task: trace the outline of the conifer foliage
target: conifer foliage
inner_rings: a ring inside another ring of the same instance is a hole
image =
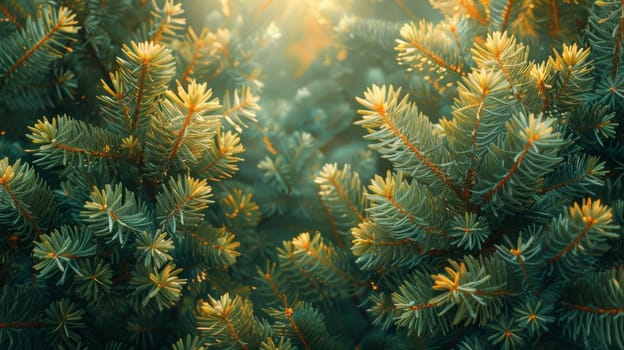
[[[606,164],[616,161],[605,148],[620,147],[615,138],[621,113],[610,98],[618,90],[614,86],[607,95],[597,92],[606,76],[616,80],[620,38],[603,45],[599,37],[620,32],[619,24],[609,24],[608,18],[621,18],[622,4],[601,1],[589,6],[549,2],[563,11],[589,11],[587,30],[575,43],[557,42],[548,55],[530,53],[534,46],[526,39],[540,32],[534,16],[508,2],[431,1],[447,15],[439,25],[423,21],[404,25],[396,42],[399,63],[415,74],[434,74],[437,78],[427,78],[437,86],[452,82],[456,86],[449,115],[425,116],[401,89],[388,85],[372,85],[359,98],[361,120],[354,122],[366,129],[371,148],[390,162],[392,169],[385,178],[377,176],[364,188],[341,197],[346,204],[350,194],[361,193],[367,203],[359,223],[351,229],[354,239],[351,249],[361,267],[371,272],[376,288],[369,301],[369,310],[382,329],[394,329],[418,337],[425,348],[453,347],[460,343],[462,348],[529,348],[569,338],[584,348],[623,348],[622,288],[614,274],[621,269],[623,253],[620,214],[621,198],[600,188],[607,182],[621,180],[617,169],[606,178]],[[549,35],[558,42],[563,31]],[[560,21],[560,17],[548,17],[547,21]]]
[[[182,334],[175,329],[194,319],[194,304],[174,311],[186,290],[198,290],[209,268],[226,272],[239,255],[237,233],[229,230],[223,217],[205,218],[206,209],[215,203],[212,185],[235,174],[242,150],[237,133],[256,119],[258,91],[239,81],[231,91],[221,88],[226,100],[222,105],[207,83],[196,80],[197,51],[204,50],[216,56],[217,48],[225,52],[227,42],[219,42],[214,33],[203,32],[204,39],[186,51],[174,51],[173,44],[184,40],[184,32],[194,39],[194,31],[186,25],[182,4],[168,0],[161,3],[141,4],[139,11],[147,19],[117,48],[105,39],[117,33],[107,17],[94,21],[97,10],[121,21],[135,10],[131,1],[117,1],[105,6],[96,1],[50,5],[32,4],[33,14],[25,20],[7,15],[12,25],[2,43],[2,103],[25,101],[33,112],[60,102],[48,89],[32,89],[30,84],[62,87],[56,78],[68,61],[86,59],[98,61],[105,73],[97,84],[97,115],[102,123],[88,122],[70,114],[44,115],[28,127],[33,166],[21,160],[2,159],[2,235],[11,242],[8,250],[3,250],[2,261],[13,269],[2,276],[8,287],[24,293],[14,298],[50,298],[49,305],[39,303],[39,310],[29,314],[10,306],[14,301],[3,297],[0,338],[3,347],[99,348],[134,339],[126,346],[149,347],[170,343]],[[26,9],[11,1],[1,6],[5,14]],[[248,197],[249,217],[257,217],[258,208]],[[55,177],[64,184],[54,192],[48,182]],[[16,268],[30,259],[33,270]],[[116,51],[114,62],[104,62],[110,51]],[[181,314],[176,324],[168,321],[175,311]],[[29,285],[31,280],[37,288],[18,289],[18,285]],[[157,332],[160,327],[170,327],[171,332]],[[72,211],[71,216],[63,217],[65,209]]]
[[[287,16],[294,5],[211,0],[207,28],[186,23],[190,2],[167,0],[0,1],[0,115],[7,120],[21,114],[30,122],[24,129],[27,153],[9,153],[0,142],[0,348],[16,349],[122,349],[145,348],[198,349],[521,349],[573,345],[581,349],[624,349],[624,216],[621,125],[623,100],[623,3],[614,1],[468,0],[429,1],[441,21],[343,18],[335,28],[337,35],[350,37],[333,64],[345,73],[353,60],[370,58],[381,52],[389,81],[354,88],[361,93],[347,104],[334,97],[348,91],[324,77],[300,88],[292,102],[264,94],[259,56],[278,35],[275,23],[262,22],[262,15],[282,5]],[[341,147],[361,144],[360,134],[370,151],[359,150],[360,162],[341,159]],[[310,121],[289,113],[305,107],[312,110]],[[323,71],[335,47],[318,57]],[[331,118],[345,110],[352,111],[353,121]],[[403,1],[394,2],[400,9],[410,9]],[[309,106],[324,101],[331,106]]]

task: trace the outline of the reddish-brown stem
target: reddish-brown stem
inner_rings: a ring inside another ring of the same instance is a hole
[[[348,197],[348,196],[340,184],[332,177],[328,179],[332,185],[333,185],[342,201],[343,201],[356,216],[361,222],[365,221],[366,220],[359,211],[357,207],[355,205]]]
[[[201,53],[201,48],[205,45],[205,41],[202,39],[198,39],[194,44],[193,49],[193,53],[187,67],[181,76],[181,81],[186,81],[187,79],[192,73]]]
[[[502,32],[506,31],[506,30],[509,20],[512,8],[515,1],[516,0],[507,0],[507,5],[506,3],[505,9],[503,13],[500,29],[499,28],[500,32]]]
[[[437,307],[437,304],[427,303],[428,304],[414,305],[410,306],[410,309],[415,311],[418,310],[426,309],[434,307]]]
[[[193,116],[195,112],[195,105],[193,102],[189,107],[186,117],[182,126],[176,137],[176,141],[172,149],[167,162],[171,162],[174,158],[178,151],[183,139],[186,134],[187,129],[191,123]]]
[[[29,58],[43,45],[47,42],[50,37],[61,28],[61,21],[59,20],[49,31],[22,56],[6,71],[0,79],[0,83],[3,83],[8,76],[16,70]]]
[[[624,16],[621,16],[615,43],[615,47],[614,52],[612,69],[611,74],[611,79],[615,79],[618,70],[620,54],[624,29]],[[624,5],[624,0],[622,0],[622,5]]]
[[[38,322],[34,321],[36,322],[0,322],[0,329],[11,328],[17,329],[38,328],[49,327],[50,325],[44,322]]]
[[[543,101],[542,112],[545,113],[549,108],[550,102],[547,94],[546,87],[543,81],[538,81],[537,85],[539,92],[539,93],[542,97]]]
[[[538,193],[543,194],[545,194],[552,191],[569,185],[582,180],[586,177],[585,175],[581,175],[574,178],[568,179],[555,184],[548,187],[543,188],[539,190],[538,189]]]
[[[111,153],[100,151],[86,150],[88,149],[82,148],[74,147],[56,142],[53,142],[53,140],[49,140],[52,145],[57,149],[67,152],[75,154],[83,154],[88,155],[94,157],[110,159],[121,159],[121,155],[117,153]]]
[[[5,190],[11,199],[15,207],[20,214],[30,225],[35,233],[38,239],[42,234],[41,230],[37,224],[35,220],[18,199],[13,192],[9,186],[8,182],[4,177],[0,177],[0,184]]]
[[[321,205],[324,210],[325,211],[332,234],[338,246],[344,250],[345,246],[344,238],[339,234],[335,219],[331,214],[330,207],[329,209],[321,199],[320,201]],[[317,190],[317,196],[321,197],[320,196]]]
[[[292,309],[288,307],[288,304],[286,296],[280,292],[272,278],[268,272],[264,274],[265,278],[269,283],[273,291],[276,295],[284,307],[285,313],[286,316],[298,337],[305,349],[310,350],[311,348],[300,329],[298,325],[292,317],[293,311]]]
[[[232,107],[226,110],[221,113],[224,116],[229,116],[234,113],[246,107],[251,104],[251,103],[249,99],[246,99],[239,104]]]
[[[594,224],[594,220],[589,220],[586,224],[582,231],[578,234],[574,241],[568,244],[565,248],[560,251],[553,257],[547,260],[547,263],[551,264],[555,262],[569,252],[576,246],[578,245],[581,240],[585,237]]]
[[[4,6],[0,5],[0,13],[4,14],[4,15],[8,21],[9,21],[15,25],[18,30],[19,31],[23,30],[21,24],[17,21],[16,16],[13,16]]]
[[[511,178],[515,173],[518,167],[528,152],[532,144],[532,140],[529,139],[523,150],[512,165],[510,169],[507,173],[496,185],[496,186],[486,193],[483,197],[485,202],[489,201],[492,195],[498,191],[503,188],[503,187]]]
[[[136,104],[134,112],[132,117],[131,132],[132,135],[135,135],[136,130],[138,127],[139,119],[143,101],[143,96],[148,66],[148,62],[145,58],[142,63],[139,83],[137,88],[136,97]]]
[[[228,330],[238,346],[240,348],[244,350],[248,350],[249,349],[247,345],[242,342],[239,336],[231,322],[227,319],[228,314],[227,310],[225,313],[221,315],[221,318],[225,324]]]
[[[511,252],[516,258],[518,262],[520,268],[526,281],[529,288],[531,288],[531,284],[528,273],[520,252],[518,249],[512,249]]]
[[[557,0],[550,0],[550,5],[552,13],[551,19],[552,27],[551,25],[550,35],[553,37],[557,37],[559,33],[560,29],[560,24],[559,13],[558,9]]]
[[[453,185],[448,177],[436,166],[428,159],[424,155],[401,131],[396,128],[396,127],[389,119],[383,105],[380,105],[375,108],[383,122],[391,132],[401,140],[404,145],[421,161],[438,177],[438,179],[454,192],[462,199],[464,195],[462,191],[458,189]]]
[[[427,48],[425,46],[414,40],[410,44],[415,48],[422,52],[426,56],[436,63],[438,65],[443,68],[451,71],[463,77],[467,74],[459,67],[454,65],[447,62],[440,56],[432,52]]]
[[[592,313],[604,315],[605,314],[616,315],[624,313],[624,308],[600,308],[592,307],[584,305],[568,303],[563,303],[566,307],[578,310],[584,312],[588,313]]]
[[[482,25],[486,25],[487,23],[487,19],[482,16],[474,5],[475,4],[471,1],[463,0],[459,0],[460,4],[466,11],[468,15]]]
[[[488,296],[498,297],[499,296],[506,296],[513,295],[514,293],[510,291],[506,290],[502,290],[489,292],[477,290],[475,291],[475,295]]]
[[[330,261],[326,260],[325,258],[318,254],[319,253],[308,245],[307,244],[304,248],[308,254],[315,258],[321,265],[326,266],[341,276],[346,280],[350,281],[353,285],[360,286],[366,285],[366,283],[355,279],[349,274],[339,268],[334,264]]]

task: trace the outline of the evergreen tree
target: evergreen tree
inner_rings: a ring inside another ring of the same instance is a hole
[[[622,3],[613,1],[467,0],[430,1],[427,18],[419,18],[421,7],[401,1],[364,0],[354,4],[222,1],[204,2],[205,17],[199,19],[192,2],[169,0],[0,1],[0,112],[8,135],[25,134],[21,141],[5,137],[0,143],[0,347],[12,349],[101,349],[163,348],[184,349],[503,349],[566,346],[582,349],[624,349],[624,272],[621,128],[622,108]],[[290,67],[276,67],[273,58],[278,50],[294,57]],[[316,39],[296,38],[288,29],[300,26]]]

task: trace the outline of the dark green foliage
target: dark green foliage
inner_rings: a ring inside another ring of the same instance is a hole
[[[324,324],[323,314],[309,304],[305,303],[295,303],[292,307],[273,309],[266,311],[276,322],[272,325],[276,335],[293,339],[295,339],[294,344],[305,349],[339,349],[338,342],[328,332]]]
[[[43,6],[39,15],[28,19],[23,28],[3,37],[0,52],[0,92],[4,97],[1,108],[10,110],[17,109],[26,103],[41,108],[54,106],[55,102],[71,95],[76,86],[75,75],[71,72],[57,65],[66,52],[71,50],[72,43],[76,41],[76,34],[80,28],[79,24],[74,13],[66,7],[55,8]],[[51,76],[53,84],[51,89],[42,88]],[[14,101],[10,105],[7,101]]]
[[[31,286],[25,285],[17,285],[11,286],[5,285],[0,296],[0,308],[2,316],[0,322],[4,325],[0,330],[0,341],[10,347],[25,346],[33,346],[37,344],[37,340],[32,338],[32,333],[28,331],[30,328],[45,327],[45,323],[41,322],[42,318],[42,311],[43,303],[42,296],[39,290]]]
[[[160,226],[168,229],[171,233],[175,234],[178,226],[184,227],[185,226],[192,227],[197,225],[203,221],[203,212],[212,201],[209,200],[211,194],[211,187],[207,186],[205,180],[197,181],[190,177],[182,178],[180,177],[176,179],[171,178],[166,186],[163,187],[163,191],[157,195],[157,205],[156,212],[157,218],[160,222]]]
[[[27,241],[39,236],[50,228],[54,227],[58,219],[57,208],[50,188],[30,165],[19,160],[11,164],[6,157],[0,160],[0,185],[2,186],[0,194],[0,223],[10,228],[19,239]]]
[[[142,261],[145,266],[152,266],[157,269],[173,259],[168,253],[174,248],[173,242],[166,232],[154,231],[150,233],[143,231],[138,234],[136,244],[136,251],[135,253],[137,260]]]
[[[63,168],[67,170],[71,169],[66,164],[77,164],[90,170],[102,172],[113,167],[116,162],[123,158],[121,150],[121,139],[103,129],[92,126],[66,116],[60,116],[49,120],[45,117],[29,128],[31,132],[28,136],[34,144],[39,145],[34,154],[37,159],[35,162],[45,168],[52,169]]]
[[[618,349],[624,347],[622,321],[622,317],[618,317],[624,296],[622,292],[622,286],[624,279],[623,271],[617,268],[613,268],[602,272],[594,272],[577,278],[567,289],[564,293],[563,305],[561,318],[566,328],[566,333],[576,340],[581,336],[586,337],[593,335],[602,341],[600,342]],[[574,324],[578,324],[580,326],[569,327]],[[595,288],[598,284],[601,288]],[[591,329],[592,334],[588,333]]]
[[[65,299],[62,299],[53,303],[44,311],[45,317],[45,322],[52,327],[51,331],[53,339],[52,344],[62,347],[62,346],[73,347],[77,346],[80,341],[80,337],[76,331],[79,329],[87,327],[83,321],[84,311],[79,309],[77,305]]]
[[[61,226],[60,231],[55,230],[49,234],[45,234],[40,237],[41,241],[35,241],[35,247],[33,250],[33,256],[40,262],[32,267],[40,272],[40,275],[45,278],[49,278],[60,273],[59,285],[64,282],[68,272],[72,271],[78,275],[83,275],[77,264],[76,260],[81,259],[95,255],[95,246],[92,241],[94,236],[90,228],[84,228]]]
[[[117,240],[122,245],[126,244],[129,234],[139,232],[148,228],[150,224],[147,209],[144,203],[140,200],[135,198],[135,193],[123,188],[121,184],[117,184],[114,188],[107,184],[104,189],[100,189],[94,188],[90,195],[90,200],[86,201],[81,216],[82,221],[90,225],[93,229],[96,235],[107,238],[108,242]]]
[[[371,182],[366,222],[353,227],[354,252],[365,269],[373,267],[380,285],[390,270],[403,283],[388,282],[370,300],[375,323],[385,328],[396,327],[434,340],[461,325],[467,328],[462,347],[482,347],[484,336],[491,347],[521,348],[551,334],[556,339],[562,335],[547,325],[564,318],[558,309],[592,313],[590,309],[575,308],[565,303],[562,288],[570,288],[579,275],[601,272],[612,251],[620,251],[621,226],[613,223],[611,207],[591,198],[605,182],[605,153],[600,149],[616,130],[614,110],[592,96],[597,68],[590,59],[590,50],[573,44],[558,45],[541,62],[530,60],[530,41],[517,41],[535,19],[526,8],[494,1],[489,11],[477,1],[441,1],[434,4],[448,14],[465,9],[470,26],[422,23],[403,26],[396,48],[400,62],[423,74],[438,73],[434,83],[439,86],[452,79],[458,83],[450,115],[434,123],[395,87],[372,85],[358,101],[363,107],[360,123],[368,132],[372,148],[391,161],[395,176],[390,171],[384,181],[377,175]],[[526,23],[516,28],[516,35],[496,29],[480,34],[480,25],[511,28],[517,23],[507,22],[507,16]],[[412,241],[422,244],[418,259],[399,252]],[[436,272],[429,275],[418,273],[406,277],[396,270],[408,273],[415,262]],[[453,30],[459,30],[457,37],[480,36],[471,47],[461,47],[467,40],[454,41]],[[593,322],[593,317],[576,315],[579,330]],[[607,334],[596,337],[603,346],[615,343]],[[607,279],[594,282],[599,290],[606,291]],[[381,242],[393,247],[372,249]],[[436,258],[439,253],[448,257],[448,262]],[[605,266],[621,263],[612,258]],[[601,329],[610,329],[614,324],[605,324]]]
[[[267,332],[271,330],[267,325],[256,318],[253,313],[251,302],[238,296],[232,298],[226,293],[217,300],[209,296],[209,300],[205,302],[201,302],[198,308],[196,319],[197,321],[199,334],[206,339],[208,344],[216,348],[231,349],[250,349],[257,348],[261,342],[268,336]]]
[[[365,199],[361,182],[358,174],[352,172],[349,165],[344,165],[342,169],[339,169],[337,164],[326,164],[314,181],[319,186],[319,194],[322,200],[325,204],[334,220],[339,233],[346,235],[351,227],[364,220],[363,212],[364,212]]]
[[[186,284],[186,280],[178,277],[183,269],[176,269],[175,264],[168,264],[159,269],[154,268],[143,271],[144,266],[138,265],[138,270],[135,274],[136,278],[131,281],[131,285],[135,291],[133,294],[140,302],[142,306],[151,305],[161,311],[168,308],[173,307],[180,298],[182,286]]]
[[[218,228],[205,223],[181,237],[179,242],[176,246],[182,251],[190,255],[187,259],[191,260],[203,267],[227,267],[233,264],[241,253],[237,250],[241,243],[235,240],[234,234],[222,228]]]
[[[110,265],[97,258],[92,259],[87,259],[79,260],[79,268],[80,274],[76,274],[74,278],[76,282],[76,293],[86,301],[98,299],[99,293],[109,293],[112,286],[112,280],[113,274]]]

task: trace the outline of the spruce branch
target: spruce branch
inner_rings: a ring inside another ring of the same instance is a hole
[[[579,135],[579,141],[588,144],[596,143],[601,146],[604,146],[604,142],[615,138],[617,133],[616,129],[619,125],[616,118],[615,113],[608,108],[608,104],[592,104],[589,106],[582,106],[572,111],[567,119],[567,122],[575,135]]]
[[[363,195],[363,188],[359,178],[359,174],[351,171],[350,165],[346,164],[340,170],[337,164],[325,164],[319,175],[315,178],[315,182],[319,187],[319,195],[327,207],[341,233],[345,234],[349,229],[357,224],[366,220],[364,215],[365,199]]]
[[[156,200],[156,217],[161,228],[166,229],[173,234],[177,233],[178,227],[182,230],[198,225],[203,221],[204,216],[203,212],[212,201],[209,199],[212,195],[212,188],[206,184],[206,180],[198,180],[194,179],[189,176],[184,177],[180,176],[176,178],[171,177],[168,182],[163,188],[162,192],[157,195]]]
[[[567,287],[564,293],[563,303],[560,308],[562,323],[565,327],[564,332],[575,340],[584,337],[595,336],[600,338],[602,343],[615,348],[624,348],[623,326],[624,320],[624,307],[624,293],[622,287],[624,283],[624,271],[620,268],[614,268],[601,272],[593,272],[585,274],[572,281]]]
[[[457,324],[463,321],[465,325],[477,322],[482,325],[495,318],[500,310],[499,299],[516,294],[515,286],[510,283],[503,261],[496,256],[488,258],[467,256],[463,261],[449,260],[449,266],[445,267],[445,273],[431,275],[434,281],[433,290],[439,292],[430,299],[428,303],[440,307],[439,315],[444,315],[452,309],[457,307],[451,324]]]
[[[236,129],[237,132],[241,132],[243,128],[247,127],[244,120],[256,123],[256,113],[261,107],[256,103],[259,101],[259,97],[252,94],[251,89],[247,86],[243,86],[240,91],[236,88],[232,93],[230,90],[226,90],[223,100],[224,101],[222,114],[227,122]]]
[[[20,239],[26,241],[30,240],[33,233],[38,239],[45,232],[56,225],[58,210],[51,189],[28,163],[23,163],[20,159],[11,164],[6,156],[0,160],[0,223],[11,228]]]
[[[192,80],[194,76],[203,76],[203,71],[207,69],[212,64],[214,64],[215,56],[215,52],[217,48],[216,41],[216,35],[205,28],[197,35],[193,28],[189,27],[184,39],[185,44],[181,47],[181,54],[176,57],[181,61],[179,67],[185,67],[180,76],[179,80],[184,82]]]
[[[201,158],[191,170],[194,175],[200,178],[205,178],[211,181],[218,181],[232,177],[239,169],[237,164],[244,160],[239,155],[245,151],[244,146],[240,143],[240,139],[239,135],[230,131],[223,132],[222,130],[218,130],[216,135],[216,139],[214,143],[206,149]]]
[[[399,311],[395,305],[392,297],[388,294],[384,292],[378,292],[380,293],[371,294],[370,299],[371,307],[366,310],[374,317],[372,324],[386,331],[396,322],[399,322]],[[409,305],[411,300],[407,300],[412,297],[410,296],[403,299],[397,299],[397,305]],[[415,314],[418,318],[421,315]],[[415,306],[414,302],[411,306]],[[409,326],[408,322],[405,326]],[[414,327],[412,324],[412,330]]]
[[[575,202],[564,215],[554,218],[544,239],[542,245],[544,256],[548,258],[547,263],[552,266],[556,266],[558,273],[568,280],[579,274],[578,266],[591,263],[594,257],[602,254],[610,248],[609,240],[620,238],[619,227],[612,222],[613,216],[611,208],[602,204],[599,199],[586,198],[581,203]]]
[[[149,175],[159,178],[170,171],[187,168],[195,165],[202,156],[207,147],[212,147],[213,139],[220,127],[220,116],[210,113],[217,110],[220,106],[217,99],[211,99],[212,91],[208,89],[206,83],[199,84],[193,81],[185,87],[178,83],[177,94],[169,90],[165,92],[166,98],[160,102],[160,113],[156,113],[151,119],[151,126],[148,133],[145,148],[146,167]]]
[[[76,293],[86,301],[97,302],[101,296],[108,294],[111,290],[113,282],[112,280],[113,272],[110,265],[97,257],[92,259],[80,259],[78,262],[78,266],[80,273],[74,276],[74,280],[77,286]]]
[[[186,336],[177,340],[172,346],[172,350],[206,350],[206,347],[203,347],[201,337],[197,336],[198,335],[193,336],[188,333]]]
[[[597,157],[591,156],[581,155],[561,164],[552,175],[547,178],[543,186],[539,191],[540,194],[547,194],[556,191],[559,195],[573,198],[583,194],[592,194],[600,187],[604,185],[604,178],[607,173],[604,162]]]
[[[267,261],[267,267],[266,272],[257,269],[264,283],[268,283],[271,289],[282,305],[276,308],[266,308],[266,311],[275,321],[273,328],[279,336],[295,339],[295,343],[301,345],[304,349],[321,348],[330,348],[334,345],[331,338],[324,327],[319,327],[320,324],[325,324],[322,314],[317,311],[314,307],[308,304],[297,301],[289,304],[288,296],[280,291],[279,287],[275,281],[281,278],[275,268],[275,263],[271,266]]]
[[[267,137],[262,138],[271,154],[258,163],[258,169],[263,170],[263,179],[268,182],[279,192],[288,196],[300,196],[302,191],[299,187],[302,180],[309,180],[308,177],[313,176],[309,169],[316,169],[320,157],[319,150],[319,146],[313,136],[307,132],[297,131],[287,136],[285,134],[274,143]]]
[[[439,224],[445,221],[443,211],[436,202],[436,196],[430,192],[428,188],[415,180],[408,182],[404,173],[393,173],[388,171],[385,178],[375,175],[369,186],[369,191],[365,195],[369,203],[366,213],[375,223],[390,231],[393,237],[398,240],[407,238],[419,242],[425,246],[429,236],[443,234],[446,230]]]
[[[497,0],[490,2],[491,23],[489,28],[502,32],[512,33],[517,37],[531,39],[535,40],[538,34],[537,28],[539,27],[536,14],[536,5],[540,4],[529,0]],[[558,18],[553,18],[553,21],[558,21]]]
[[[487,3],[483,3],[475,0],[437,0],[435,1],[429,0],[433,8],[438,9],[449,17],[461,14],[466,14],[467,16],[481,25],[486,25],[490,20],[488,14]]]
[[[488,145],[492,143],[501,132],[501,126],[508,120],[508,112],[512,101],[510,101],[511,92],[503,74],[500,70],[482,69],[474,70],[464,78],[458,86],[458,98],[453,107],[453,120],[442,119],[440,123],[451,144],[458,149],[469,150],[468,161],[465,166],[467,170],[471,168],[477,168],[487,150]],[[468,178],[465,182],[469,183],[475,179]]]
[[[139,233],[145,229],[149,229],[152,224],[149,214],[145,205],[140,199],[136,198],[134,193],[125,188],[120,184],[113,186],[107,183],[103,189],[94,188],[90,195],[90,200],[85,202],[84,207],[80,214],[81,220],[92,228],[97,236],[108,237],[108,243],[117,240],[123,245],[128,241],[128,233]]]
[[[488,153],[483,162],[474,192],[481,197],[481,201],[489,206],[494,214],[500,210],[507,211],[514,211],[520,208],[525,208],[533,202],[532,196],[539,190],[543,182],[543,178],[551,172],[563,159],[558,154],[568,141],[564,139],[562,135],[553,128],[554,119],[548,118],[540,118],[533,115],[517,114],[505,124],[506,132],[505,138],[499,138],[496,146],[491,148],[492,152]]]
[[[592,48],[592,57],[594,58],[596,67],[601,71],[610,73],[605,77],[599,77],[599,79],[616,78],[621,70],[620,66],[624,59],[624,51],[622,47],[624,44],[624,29],[621,10],[622,6],[621,2],[615,1],[598,1],[593,3],[588,21],[587,39]]]
[[[177,36],[177,32],[183,30],[186,23],[186,19],[180,17],[184,12],[180,3],[176,3],[175,0],[166,0],[162,8],[158,7],[155,1],[153,1],[154,9],[151,13],[153,18],[152,28],[148,31],[149,41],[155,43],[172,41]]]
[[[0,344],[6,344],[10,347],[18,347],[32,345],[37,345],[37,341],[33,339],[32,334],[29,330],[36,330],[40,328],[46,328],[50,325],[43,321],[42,309],[44,308],[42,293],[35,286],[18,284],[16,285],[4,285],[0,292]]]
[[[167,233],[158,230],[150,232],[143,231],[137,235],[135,255],[138,261],[143,263],[144,266],[159,269],[165,264],[172,261],[173,257],[168,253],[174,249],[174,243],[171,237]]]
[[[395,50],[399,51],[398,59],[400,63],[409,65],[413,68],[430,71],[443,74],[448,71],[454,73],[459,76],[465,75],[464,68],[466,64],[463,60],[463,52],[459,51],[452,33],[446,30],[440,25],[435,26],[431,23],[422,20],[417,25],[412,22],[403,26],[400,31],[401,39],[397,39],[397,43]]]
[[[415,105],[407,101],[407,95],[399,100],[401,90],[390,87],[374,85],[365,92],[364,98],[356,98],[359,103],[367,109],[357,111],[364,117],[354,123],[367,129],[369,134],[364,137],[369,140],[374,140],[378,142],[369,146],[381,154],[385,158],[391,161],[397,171],[405,172],[426,186],[440,185],[451,190],[461,197],[462,194],[445,171],[442,165],[447,163],[449,155],[442,146],[442,137],[437,133],[432,133],[433,126],[429,119],[420,112]]]
[[[70,348],[77,346],[80,342],[81,338],[77,331],[78,330],[87,327],[83,319],[85,312],[74,303],[67,299],[62,299],[52,303],[45,311],[45,322],[54,328],[52,330],[53,343],[62,348],[62,347],[66,346]]]
[[[553,95],[550,100],[555,106],[563,111],[571,110],[582,103],[586,99],[586,95],[592,90],[593,86],[594,80],[591,74],[593,67],[590,57],[590,49],[584,49],[579,47],[575,44],[569,45],[564,44],[561,52],[554,50],[554,56],[549,57],[548,64],[552,66],[555,73],[555,79],[553,85]]]
[[[39,262],[33,266],[34,269],[40,271],[40,275],[45,278],[51,277],[60,273],[58,284],[64,283],[67,276],[68,272],[72,271],[79,276],[83,275],[77,261],[84,258],[94,256],[96,252],[96,246],[93,241],[94,239],[94,233],[87,227],[81,227],[61,226],[59,230],[55,230],[49,234],[44,234],[40,237],[40,241],[34,241],[35,247],[33,250],[33,255]]]
[[[219,228],[204,223],[180,237],[175,237],[176,245],[176,249],[185,252],[194,259],[194,263],[201,267],[215,267],[226,268],[234,264],[242,252],[238,251],[241,242],[235,241],[235,235],[227,230],[223,227]]]
[[[324,293],[335,294],[350,293],[364,286],[365,282],[359,279],[345,253],[324,240],[321,234],[317,232],[312,238],[308,232],[304,232],[291,240],[283,242],[283,246],[277,249],[280,269],[286,280],[296,282],[289,286],[301,296],[308,296],[316,290]],[[315,298],[323,296],[316,293]]]
[[[528,48],[521,43],[517,43],[515,37],[499,32],[495,32],[488,35],[485,43],[481,45],[477,44],[471,51],[473,60],[479,68],[487,70],[493,69],[501,72],[505,78],[509,91],[520,103],[525,97],[519,93],[527,94],[526,88],[527,80],[526,71],[528,67],[527,63],[528,59]]]
[[[397,315],[394,319],[397,326],[407,328],[408,333],[413,333],[419,336],[430,335],[440,332],[446,333],[450,327],[450,323],[448,317],[440,313],[437,302],[433,303],[429,301],[435,296],[434,292],[428,282],[426,275],[419,271],[415,271],[398,287],[397,291],[392,293],[392,302]]]
[[[4,92],[10,77],[11,89],[16,89],[30,81],[39,81],[39,77],[49,71],[52,62],[61,58],[72,49],[65,45],[76,40],[75,35],[80,28],[74,14],[66,7],[61,7],[57,10],[44,6],[41,10],[41,15],[27,21],[26,26],[23,30],[15,32],[10,37],[3,40],[0,51],[0,65],[2,69],[0,79],[0,89]]]
[[[175,264],[169,263],[160,268],[146,268],[142,265],[137,270],[133,277],[131,284],[135,289],[134,296],[141,300],[141,305],[145,306],[149,304],[160,311],[171,308],[177,303],[181,296],[182,292],[182,288],[186,283],[186,279],[177,276],[182,272],[181,268],[176,269]]]
[[[105,130],[68,117],[64,115],[49,120],[45,117],[39,120],[32,126],[27,127],[32,132],[26,136],[39,148],[31,150],[36,158],[35,163],[49,169],[64,168],[66,172],[75,169],[86,168],[91,171],[102,171],[106,168],[115,168],[120,160],[130,160],[122,152],[120,139],[115,135]]]
[[[300,302],[288,307],[284,307],[269,309],[266,312],[276,321],[272,326],[276,335],[294,339],[293,343],[307,350],[314,349],[339,349],[337,342],[330,334],[325,325],[325,321],[322,313],[308,303]]]
[[[252,305],[250,301],[239,296],[230,297],[229,292],[216,299],[209,295],[209,300],[200,302],[197,313],[195,317],[200,335],[206,339],[206,345],[218,345],[226,349],[241,349],[245,350],[255,348],[260,342],[266,338],[266,325],[254,316]]]
[[[410,267],[415,266],[421,262],[425,249],[422,244],[411,238],[398,239],[386,228],[371,221],[365,221],[352,228],[351,234],[353,238],[351,250],[356,257],[356,263],[360,264],[362,269],[373,271],[382,268]]]
[[[481,249],[481,244],[488,238],[491,233],[491,231],[487,222],[484,217],[480,217],[474,213],[465,212],[464,215],[458,215],[452,218],[451,223],[451,228],[448,235],[454,239],[452,243],[457,246],[468,250],[477,249]]]
[[[534,298],[529,298],[529,300],[514,309],[515,321],[518,326],[528,329],[531,336],[536,336],[548,331],[548,325],[554,322],[555,318],[553,315],[554,305],[542,305],[542,301]]]
[[[487,339],[493,344],[501,346],[501,349],[513,349],[525,345],[525,340],[523,336],[523,330],[514,319],[506,315],[504,317],[489,325],[487,328],[490,334]]]
[[[527,286],[531,291],[536,292],[543,277],[543,267],[545,262],[542,253],[541,245],[538,238],[542,234],[541,227],[538,229],[532,227],[526,231],[523,231],[518,237],[516,242],[512,242],[508,237],[505,237],[505,245],[496,245],[497,254],[509,264],[509,268],[519,271],[523,279],[523,285]]]
[[[260,344],[260,349],[263,350],[292,350],[296,349],[292,344],[289,338],[279,337],[279,341],[275,342],[272,338],[268,338]]]
[[[112,129],[122,136],[132,136],[142,138],[145,134],[150,124],[151,116],[156,112],[159,102],[163,97],[163,86],[166,86],[175,74],[175,62],[170,49],[165,46],[151,42],[143,42],[137,43],[132,41],[129,47],[124,44],[122,48],[122,56],[117,58],[118,70],[110,75],[111,85],[101,82],[107,95],[102,95],[98,97],[103,104],[102,112],[110,123]]]
[[[258,205],[254,199],[252,193],[239,188],[235,188],[231,190],[226,189],[220,196],[219,203],[223,213],[225,224],[229,231],[240,233],[252,233],[257,227],[261,219],[262,214]]]

